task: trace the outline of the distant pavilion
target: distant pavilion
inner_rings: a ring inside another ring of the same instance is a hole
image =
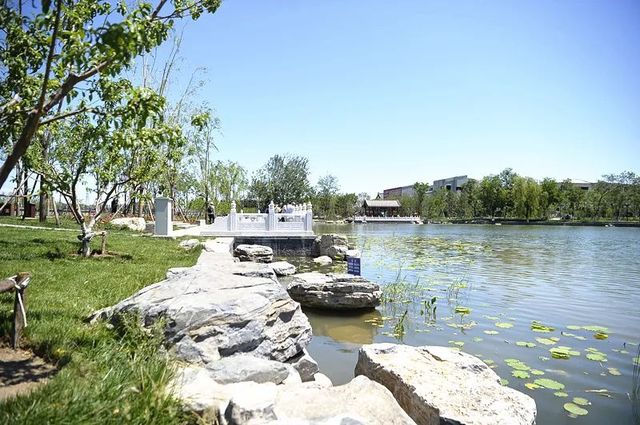
[[[400,204],[398,200],[365,200],[362,207],[364,211],[365,216],[370,217],[391,217],[398,216],[400,211]]]

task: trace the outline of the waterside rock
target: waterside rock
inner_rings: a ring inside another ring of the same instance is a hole
[[[301,353],[311,339],[311,328],[298,303],[292,300],[283,287],[275,278],[237,274],[246,272],[244,263],[234,263],[232,257],[221,248],[219,253],[204,250],[196,266],[171,275],[165,280],[144,288],[134,295],[113,306],[94,313],[92,319],[107,318],[117,323],[122,316],[131,313],[137,314],[143,326],[149,327],[159,319],[163,319],[165,323],[165,344],[177,358],[193,364],[206,365],[221,358],[242,353],[249,353],[256,357],[283,362]]]
[[[243,393],[236,392],[228,403],[224,417],[228,425],[249,425],[271,423],[304,425],[302,424],[334,424],[409,425],[414,424],[413,420],[402,410],[387,389],[365,377],[361,376],[344,385],[337,387],[324,387],[311,383],[294,386],[256,385],[245,388]]]
[[[295,266],[285,261],[274,262],[269,264],[269,267],[274,271],[277,276],[287,276],[295,274],[297,270]]]
[[[378,284],[369,281],[363,277],[340,273],[332,273],[326,274],[315,272],[296,274],[286,288],[290,296],[304,306],[316,308],[341,310],[358,309],[372,309],[381,303],[382,292]]]
[[[241,261],[248,261],[265,263],[269,263],[273,261],[273,252],[272,248],[266,246],[258,245],[240,244],[235,248],[234,252],[234,256],[238,258]]]
[[[535,425],[536,411],[535,400],[519,391],[501,385],[497,374],[478,358],[448,347],[427,346],[419,347],[382,343],[363,346],[360,350],[355,371],[355,375],[364,375],[388,388],[405,411],[419,425],[457,424],[462,425]]]
[[[321,265],[327,265],[332,264],[333,260],[328,256],[321,256],[313,259],[313,262],[318,264]]]
[[[133,231],[143,232],[146,228],[146,223],[144,218],[140,217],[122,217],[114,219],[109,222],[110,225],[115,227],[126,228]]]
[[[349,248],[346,236],[335,234],[325,234],[317,237],[314,242],[315,250],[319,256],[328,256],[335,260],[344,260],[346,257],[346,253]]]

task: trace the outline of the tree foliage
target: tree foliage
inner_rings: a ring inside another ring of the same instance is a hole
[[[308,159],[302,156],[284,155],[275,155],[269,159],[265,165],[254,173],[250,187],[250,197],[257,200],[258,206],[263,211],[271,201],[279,205],[303,203],[309,199],[312,191],[309,181]]]
[[[0,28],[4,34],[0,41],[0,137],[4,160],[0,170],[0,187],[4,183],[17,162],[26,152],[40,128],[62,119],[86,112],[101,114],[109,112],[102,96],[108,88],[103,85],[131,66],[134,57],[150,51],[166,40],[176,20],[187,17],[196,19],[206,12],[214,13],[220,5],[220,0],[159,0],[156,5],[145,1],[130,3],[105,0],[45,0],[27,5],[21,0],[5,2],[0,10]],[[139,117],[143,122],[146,117],[143,112]]]

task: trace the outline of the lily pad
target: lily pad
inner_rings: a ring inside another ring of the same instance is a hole
[[[583,327],[576,325],[569,325],[565,327],[569,328],[567,329],[574,330],[579,330]]]
[[[542,344],[547,345],[553,345],[557,342],[552,340],[551,339],[539,337],[535,337],[536,341]]]
[[[545,373],[543,371],[535,369],[532,369],[530,370],[531,374],[541,376],[539,375],[544,375]]]
[[[455,313],[458,314],[470,314],[471,312],[471,308],[459,306],[455,308]]]
[[[591,404],[586,398],[578,397],[574,397],[573,399],[573,403],[574,403],[581,406],[586,406]]]
[[[512,372],[512,376],[516,377],[515,378],[523,379],[527,379],[531,376],[526,371],[522,370],[513,370]]]
[[[483,338],[479,337],[474,337],[473,340],[475,342],[479,342],[483,341]]]
[[[555,328],[548,326],[546,326],[539,322],[535,321],[533,321],[531,325],[531,329],[535,332],[551,332],[555,330]]]
[[[536,347],[536,344],[532,342],[517,341],[516,344],[518,346],[530,348]]]
[[[607,358],[605,354],[600,352],[591,352],[586,354],[587,359],[594,361],[605,362],[607,362]]]
[[[608,332],[608,328],[600,326],[591,325],[589,326],[583,326],[582,329],[593,332],[601,332],[606,333]]]
[[[525,383],[525,387],[532,390],[541,388],[542,387],[534,383],[528,382],[530,383]]]
[[[566,392],[560,391],[556,391],[558,392],[554,392],[554,394],[555,396],[563,398],[568,397],[568,394]]]
[[[483,332],[486,334],[491,335],[495,335],[499,334],[499,332],[494,330],[484,330]]]
[[[512,323],[506,322],[499,322],[495,323],[495,326],[501,328],[512,328],[514,325]]]
[[[595,339],[603,340],[608,338],[608,334],[603,332],[597,332],[593,335]]]
[[[534,381],[534,383],[543,387],[550,389],[557,390],[561,390],[565,388],[565,385],[561,383],[551,379],[547,378],[539,378]]]
[[[580,355],[580,351],[573,350],[569,347],[561,346],[557,347],[553,347],[548,351],[550,351],[553,358],[560,359],[568,359],[572,356],[576,356]]]
[[[507,386],[509,383],[510,382],[506,379],[502,378],[500,380],[500,384],[504,386]]]
[[[564,405],[564,409],[573,415],[578,416],[583,416],[588,414],[588,411],[573,403],[565,403]]]

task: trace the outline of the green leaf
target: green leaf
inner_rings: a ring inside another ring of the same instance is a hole
[[[536,347],[536,344],[531,342],[527,342],[519,341],[515,343],[518,346],[530,348]]]
[[[563,390],[565,387],[565,385],[561,383],[551,379],[547,378],[539,378],[534,381],[536,384],[549,389],[558,390]]]
[[[536,332],[551,332],[555,330],[555,328],[548,326],[546,326],[537,321],[533,321],[531,325],[531,329]]]
[[[556,342],[554,340],[546,338],[537,337],[534,339],[540,343],[546,345],[554,345]]]
[[[555,396],[563,398],[568,397],[568,394],[566,392],[560,391],[556,391],[558,392],[554,392],[554,394]]]
[[[488,335],[495,335],[499,334],[499,332],[494,330],[484,330],[483,332]]]
[[[522,370],[513,370],[512,372],[512,376],[516,377],[515,378],[523,379],[527,379],[531,376],[526,371]]]
[[[582,406],[590,405],[591,404],[586,398],[578,397],[574,397],[573,399],[573,403]]]
[[[575,404],[571,403],[565,403],[564,405],[564,409],[573,415],[578,416],[583,416],[588,414],[587,410],[580,407]]]
[[[495,326],[501,328],[512,328],[513,326],[513,324],[508,322],[499,322],[495,323]]]

